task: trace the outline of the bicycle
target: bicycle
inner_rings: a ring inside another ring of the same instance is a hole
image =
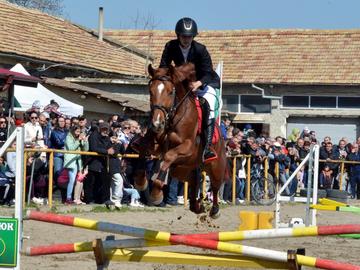
[[[269,173],[269,179],[264,176],[264,169],[263,169],[261,164],[254,164],[251,169],[251,191],[252,197],[256,203],[260,204],[261,205],[272,205],[276,199],[276,186],[273,181],[270,177],[272,177]]]

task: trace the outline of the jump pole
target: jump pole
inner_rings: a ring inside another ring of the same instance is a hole
[[[182,264],[213,266],[230,267],[253,268],[259,268],[284,269],[288,269],[288,263],[278,262],[272,262],[246,257],[241,257],[234,255],[201,255],[185,253],[168,252],[160,251],[138,250],[132,250],[120,249],[115,251],[107,252],[106,253],[108,260],[115,261],[144,262],[174,264]]]
[[[130,250],[117,247],[129,245],[128,246],[134,245],[134,248],[137,244],[136,241],[140,244],[141,240],[145,244],[146,240],[140,239],[126,239],[126,241],[119,240],[109,241],[103,241],[103,246],[107,259],[112,261],[145,262],[159,263],[178,264],[207,265],[229,267],[269,268],[274,269],[288,269],[288,263],[267,261],[246,257],[241,257],[233,255],[202,255],[186,253],[140,250]],[[41,247],[33,247],[27,250],[27,255],[31,256],[79,252],[88,252],[93,251],[92,242],[80,242],[78,243],[53,245],[51,249],[47,246]],[[156,242],[151,242],[156,246]],[[161,242],[157,242],[160,246]],[[138,247],[144,247],[139,245]]]
[[[67,253],[71,253],[86,252],[93,251],[92,240],[87,242],[82,242],[68,243],[48,245],[28,247],[25,254],[28,256],[34,256],[54,254]],[[133,239],[128,239],[110,240],[102,241],[103,247],[105,250],[112,249],[137,248],[144,247],[167,246],[172,244],[171,243],[165,242],[155,241],[151,241],[140,238]]]
[[[278,238],[285,237],[295,237],[318,236],[345,234],[355,234],[360,233],[360,224],[347,224],[343,225],[335,225],[317,226],[293,228],[267,229],[259,230],[232,231],[224,232],[217,232],[182,235],[190,238],[198,238],[219,241],[236,241],[252,239]],[[55,223],[70,226],[94,230],[131,236],[142,238],[152,241],[161,241],[170,242],[167,240],[157,239],[157,234],[162,232],[112,223],[86,219],[50,213],[45,213],[37,211],[28,210],[26,213],[26,218],[50,223]],[[173,236],[177,234],[169,234]]]
[[[27,211],[27,218],[48,222],[96,230],[100,230],[108,232],[124,234],[138,237],[142,237],[148,240],[162,241],[169,242],[173,244],[179,244],[202,248],[238,254],[250,257],[280,262],[287,262],[288,253],[266,249],[241,245],[206,239],[189,237],[185,235],[173,235],[168,232],[157,231],[103,222],[99,222],[90,220],[39,212],[33,211]],[[360,270],[360,266],[353,265],[330,260],[326,260],[308,256],[296,255],[296,259],[299,265],[335,270]]]
[[[350,234],[360,233],[360,225],[335,225],[331,226],[319,226],[299,228],[268,229],[264,230],[232,231],[234,232],[218,232],[199,234],[190,234],[182,235],[191,238],[199,238],[225,242],[230,241],[236,241],[254,239],[276,238],[289,237],[323,236],[329,235]],[[77,242],[75,243],[59,244],[30,247],[29,246],[25,254],[31,256],[64,253],[87,252],[92,250],[92,242]],[[171,245],[171,243],[162,241],[151,241],[140,238],[135,239],[127,239],[103,241],[104,249],[129,248],[159,246],[166,246]]]
[[[359,207],[347,206],[326,205],[324,205],[314,204],[316,205],[311,205],[310,209],[311,208],[319,210],[331,211],[346,212],[355,213],[360,214],[360,209]]]

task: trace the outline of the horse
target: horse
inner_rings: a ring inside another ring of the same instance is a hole
[[[170,175],[183,182],[188,181],[189,187],[190,210],[197,214],[203,213],[205,209],[202,203],[202,198],[197,198],[200,183],[198,169],[202,167],[210,178],[210,185],[213,195],[213,203],[209,214],[211,218],[216,218],[220,215],[218,201],[218,192],[224,180],[227,163],[225,146],[223,138],[219,134],[217,142],[212,146],[217,154],[218,159],[205,164],[202,161],[202,155],[204,147],[203,138],[198,133],[198,113],[194,94],[189,87],[189,83],[195,80],[195,66],[191,63],[186,63],[177,67],[161,68],[155,69],[149,64],[148,71],[150,76],[149,87],[151,114],[151,122],[149,130],[149,137],[153,138],[154,148],[148,140],[146,144],[148,151],[155,155],[159,155],[161,161],[159,173],[155,177],[152,183],[150,196],[150,200],[155,204],[161,203],[163,199],[162,189],[164,185],[164,181],[169,170]],[[142,176],[135,178],[135,185],[138,189],[143,190],[147,187],[146,179]]]

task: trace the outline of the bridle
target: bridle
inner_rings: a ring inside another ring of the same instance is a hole
[[[189,95],[189,94],[193,93],[192,92],[190,88],[181,99],[179,102],[176,102],[176,93],[175,84],[169,76],[163,75],[164,76],[155,77],[151,79],[150,78],[149,85],[154,81],[158,81],[157,80],[164,82],[169,82],[172,84],[173,88],[173,92],[172,96],[173,100],[172,105],[170,108],[159,104],[152,104],[150,105],[151,111],[152,116],[153,112],[157,109],[163,112],[163,113],[165,117],[165,129],[169,128],[172,121],[174,117],[176,112],[179,107]]]

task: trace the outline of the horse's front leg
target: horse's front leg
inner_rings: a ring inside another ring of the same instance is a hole
[[[191,143],[188,139],[184,143],[177,146],[171,149],[165,153],[157,178],[153,181],[152,186],[150,197],[151,202],[155,205],[160,204],[163,200],[163,194],[162,189],[165,184],[165,180],[168,170],[172,164],[176,161],[181,158],[191,158]]]

